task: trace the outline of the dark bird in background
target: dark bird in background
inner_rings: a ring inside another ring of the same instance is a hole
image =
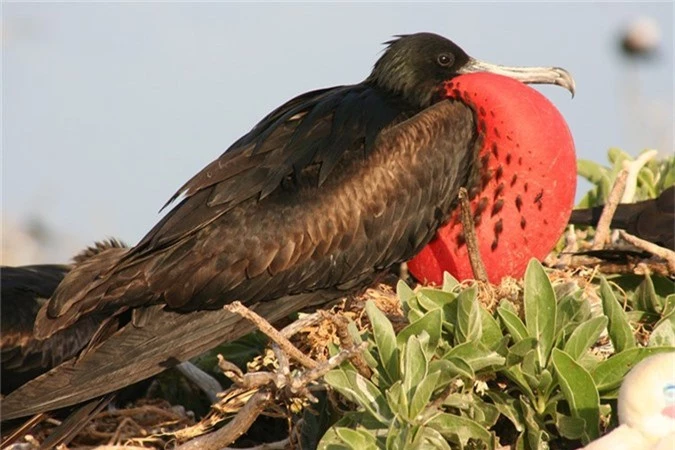
[[[47,338],[95,314],[105,314],[109,319],[129,316],[129,323],[97,342],[75,361],[71,360],[21,387],[2,401],[2,418],[20,417],[84,401],[148,377],[219,344],[250,332],[253,326],[221,307],[238,299],[273,323],[293,312],[349,295],[366,287],[394,265],[410,259],[427,244],[452,213],[460,186],[472,187],[481,176],[482,134],[469,95],[449,88],[447,82],[473,72],[495,72],[529,83],[557,84],[573,91],[573,79],[561,68],[511,68],[478,62],[449,40],[426,32],[393,39],[364,82],[306,92],[276,109],[182,187],[170,200],[179,202],[133,249],[97,255],[74,267],[38,315],[35,331],[38,338]]]
[[[675,184],[662,192],[658,198],[641,201],[634,203],[623,203],[618,205],[611,222],[610,228],[622,229],[633,235],[671,250],[675,250]],[[569,222],[571,224],[585,226],[596,226],[602,213],[604,205],[591,208],[573,210]]]
[[[0,267],[0,326],[2,330],[0,337],[0,383],[2,395],[7,395],[28,381],[73,357],[86,347],[101,323],[101,317],[88,316],[69,327],[56,333],[44,340],[38,340],[33,333],[34,325],[39,309],[46,303],[70,269],[70,265],[45,264],[14,267]],[[124,248],[123,244],[115,240],[99,242],[77,255],[72,261],[77,264],[84,262],[91,257],[109,249]]]

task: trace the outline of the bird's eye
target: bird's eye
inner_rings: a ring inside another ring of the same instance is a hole
[[[675,403],[675,384],[670,383],[665,386],[664,385],[663,392],[664,396],[667,403]]]
[[[451,54],[443,53],[437,56],[437,62],[440,66],[444,67],[448,67],[454,62],[454,58]]]

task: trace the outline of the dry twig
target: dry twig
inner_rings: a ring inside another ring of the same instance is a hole
[[[304,366],[311,369],[316,367],[317,363],[299,350],[284,336],[263,318],[246,307],[238,301],[236,301],[224,307],[229,311],[240,315],[253,323],[274,342],[282,348],[286,354],[299,362]]]
[[[470,207],[468,193],[465,188],[460,188],[458,196],[460,201],[461,209],[461,220],[471,266],[476,280],[482,281],[487,283],[488,281],[486,270],[481,258],[476,236],[474,223]]]
[[[295,321],[283,328],[280,332],[284,337],[289,338],[293,336],[302,330],[307,327],[312,326],[317,324],[323,320],[320,310],[316,312],[311,314],[306,315]]]
[[[240,436],[247,431],[256,419],[270,403],[273,397],[271,392],[267,391],[259,391],[250,398],[245,405],[230,422],[218,430],[191,440],[177,447],[177,450],[218,450],[232,443]]]
[[[625,189],[628,175],[628,171],[624,169],[619,172],[611,191],[607,202],[604,207],[596,228],[596,232],[593,244],[591,248],[593,250],[597,250],[602,249],[609,235],[610,224]]]
[[[667,262],[668,268],[671,274],[675,274],[675,252],[669,249],[657,245],[653,243],[639,238],[624,231],[620,231],[620,235],[624,240],[633,245],[650,253],[663,259]]]
[[[219,400],[217,394],[223,390],[222,386],[220,384],[216,379],[188,361],[186,361],[175,367],[183,374],[183,375],[191,381],[205,393],[212,404]]]
[[[336,328],[338,337],[342,348],[352,348],[354,345],[354,341],[348,330],[349,320],[344,316],[340,314],[329,316]],[[366,362],[362,354],[359,352],[354,355],[350,360],[359,373],[367,379],[370,379],[372,375],[372,371]]]

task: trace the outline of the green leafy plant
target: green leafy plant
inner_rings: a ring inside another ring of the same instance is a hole
[[[622,379],[630,368],[649,355],[673,349],[673,323],[675,315],[675,296],[660,297],[647,279],[636,289],[631,304],[646,308],[639,317],[656,320],[657,337],[645,348],[637,342],[627,314],[607,279],[600,278],[599,294],[602,301],[602,313],[593,314],[589,301],[582,291],[563,283],[554,287],[540,264],[533,259],[528,267],[524,281],[522,316],[514,304],[504,299],[493,314],[477,301],[476,287],[463,288],[448,275],[442,289],[423,288],[415,292],[401,281],[397,290],[410,324],[396,334],[388,318],[370,302],[366,308],[373,332],[359,332],[353,324],[349,327],[356,342],[369,341],[370,347],[364,358],[373,374],[368,380],[350,362],[326,374],[325,381],[353,405],[325,434],[318,447],[322,449],[413,449],[438,448],[493,448],[498,445],[515,444],[515,448],[538,449],[568,441],[580,446],[600,436],[603,415],[608,416]],[[593,347],[604,334],[613,355],[608,358]]]

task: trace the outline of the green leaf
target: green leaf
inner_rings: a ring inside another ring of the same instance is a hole
[[[443,277],[443,281],[442,290],[445,292],[451,292],[460,285],[459,281],[455,278],[449,273],[448,272],[444,272]]]
[[[581,418],[569,416],[558,413],[556,415],[556,427],[561,436],[570,440],[578,440],[582,438],[585,430],[585,420]]]
[[[418,320],[410,324],[400,331],[396,338],[397,345],[400,347],[407,342],[411,336],[419,336],[424,332],[428,334],[429,339],[425,347],[426,355],[430,356],[435,352],[441,337],[442,313],[440,309],[437,308],[428,312]]]
[[[635,347],[636,343],[632,331],[622,307],[618,302],[609,284],[604,277],[601,277],[601,283],[600,294],[602,298],[603,310],[609,320],[608,329],[609,335],[616,352],[619,353],[626,349]]]
[[[458,344],[472,341],[480,339],[482,334],[482,324],[480,314],[480,306],[476,299],[476,288],[472,287],[466,289],[459,294],[457,298],[457,327],[455,333],[456,340]]]
[[[534,390],[538,389],[540,371],[537,360],[537,353],[535,348],[524,355],[522,362],[520,365],[524,377],[527,381],[529,386]]]
[[[539,378],[539,382],[537,386],[537,391],[545,397],[548,397],[551,392],[556,386],[553,382],[553,377],[551,373],[548,369],[542,369]]]
[[[473,399],[471,411],[469,411],[471,419],[488,429],[494,426],[499,418],[500,414],[498,409],[494,404],[485,402],[476,394],[472,394]]]
[[[366,304],[366,311],[373,328],[373,335],[384,370],[392,382],[399,379],[399,350],[397,349],[396,338],[392,324],[370,299]]]
[[[524,430],[525,426],[523,419],[522,413],[519,408],[519,406],[515,398],[505,393],[494,390],[490,390],[486,393],[492,401],[497,410],[512,423],[517,431],[520,432]]]
[[[661,312],[664,306],[656,294],[653,282],[649,275],[645,275],[645,279],[638,287],[634,295],[634,302],[636,309],[637,309],[649,312],[657,313]]]
[[[423,427],[421,431],[421,436],[422,442],[418,448],[421,449],[448,450],[452,450],[446,439],[437,431],[432,428],[428,427]]]
[[[591,318],[591,309],[588,299],[580,295],[574,295],[570,296],[565,296],[559,301],[557,311],[557,321],[556,325],[557,329],[562,329],[574,324],[583,322]]]
[[[509,309],[501,305],[497,309],[497,313],[515,343],[517,343],[529,336],[526,327],[517,315]]]
[[[465,446],[469,439],[476,439],[491,445],[493,437],[491,433],[478,423],[470,419],[446,413],[441,413],[426,424],[440,433],[446,438],[460,443],[461,446]]]
[[[414,291],[403,281],[399,280],[396,287],[396,292],[398,297],[403,305],[407,305],[408,308],[413,309],[418,309],[418,305],[416,299],[416,295]]]
[[[675,314],[672,314],[660,322],[660,323],[653,331],[650,336],[648,345],[649,347],[668,346],[675,346]]]
[[[493,351],[489,349],[479,342],[469,342],[467,343],[458,345],[454,347],[444,355],[443,359],[447,359],[449,357],[459,357],[468,363],[474,372],[476,372],[487,367],[494,366],[500,366],[504,364],[505,358]]]
[[[385,393],[389,407],[396,416],[407,418],[409,417],[409,406],[407,394],[403,386],[403,382],[400,380],[390,386]]]
[[[633,161],[633,158],[629,154],[622,150],[618,148],[610,148],[608,151],[608,157],[613,166],[622,167],[624,161]]]
[[[433,372],[426,376],[417,386],[411,400],[409,410],[409,415],[412,420],[415,420],[428,405],[428,403],[440,377],[440,372]]]
[[[367,450],[373,450],[378,448],[376,438],[365,430],[354,430],[347,428],[341,428],[339,427],[334,429],[338,437],[351,449],[358,450],[362,449]]]
[[[563,393],[569,405],[572,415],[585,421],[584,433],[581,440],[585,444],[599,437],[599,433],[600,413],[599,409],[600,403],[598,391],[590,374],[573,360],[568,354],[558,349],[554,349],[552,355],[552,362],[560,385]]]
[[[404,352],[403,385],[407,398],[411,399],[416,386],[424,379],[427,374],[428,364],[420,340],[417,336],[410,336],[405,347]]]
[[[428,306],[429,310],[438,307],[443,308],[449,304],[453,303],[456,299],[457,296],[453,293],[431,288],[422,288],[419,292],[420,297],[424,296],[431,302],[436,306]]]
[[[559,303],[566,297],[574,296],[581,292],[577,281],[566,281],[558,284],[554,286],[554,290],[555,296],[559,301]]]
[[[444,386],[448,384],[457,377],[472,380],[475,378],[474,372],[469,364],[461,358],[457,357],[446,357],[448,358],[430,361],[428,370],[430,373],[438,371],[442,375],[438,382],[439,385]]]
[[[537,351],[537,360],[541,368],[545,367],[554,344],[554,338],[556,318],[556,301],[552,286],[541,264],[535,259],[531,259],[525,274],[524,303],[526,326],[529,336],[536,338],[539,343]]]
[[[329,372],[324,376],[324,380],[332,387],[337,390],[348,399],[356,403],[363,408],[376,420],[383,424],[388,424],[393,416],[385,398],[374,384],[359,374],[353,371],[345,371],[337,369]]]
[[[605,180],[609,181],[606,168],[597,163],[593,161],[582,159],[577,160],[577,167],[578,175],[583,177],[593,184],[598,185]]]
[[[599,364],[591,374],[599,392],[603,394],[619,387],[623,379],[630,369],[644,359],[652,355],[665,352],[671,352],[675,350],[675,347],[654,347],[642,348],[636,347],[624,351],[613,356]]]
[[[556,346],[562,346],[567,338],[576,328],[579,324],[587,321],[592,318],[590,305],[588,300],[580,294],[570,296],[566,296],[559,300],[557,308],[556,325]]]
[[[575,360],[577,360],[587,352],[591,346],[597,342],[599,336],[606,327],[608,323],[608,319],[604,316],[596,317],[580,325],[574,330],[565,344],[564,351],[568,354]]]
[[[675,313],[675,294],[670,294],[665,298],[664,305],[663,309],[661,313],[663,317],[669,316],[674,313]]]
[[[481,342],[487,347],[492,350],[498,351],[499,347],[502,345],[503,335],[499,323],[489,311],[480,305],[479,309],[481,317],[482,326],[482,331]]]
[[[527,450],[527,446],[526,443],[527,441],[526,432],[521,432],[518,436],[516,440],[516,442],[513,447],[514,450]]]

